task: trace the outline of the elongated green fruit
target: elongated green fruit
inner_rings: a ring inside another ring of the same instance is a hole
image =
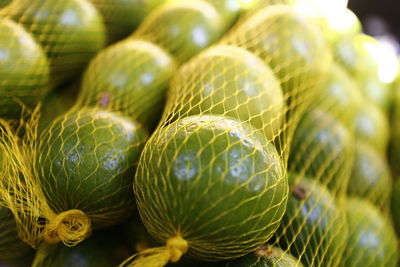
[[[59,213],[73,209],[81,210],[90,218],[94,228],[102,227],[118,223],[126,219],[134,203],[132,188],[132,178],[144,143],[147,139],[147,134],[140,124],[113,113],[96,109],[88,108],[70,112],[58,118],[42,133],[39,151],[38,168],[40,172],[40,185],[50,206],[54,212]]]
[[[279,242],[282,247],[290,249],[291,253],[295,256],[299,257],[304,266],[338,266],[342,257],[345,243],[347,239],[347,226],[344,213],[337,205],[337,201],[325,186],[311,178],[303,177],[291,174],[294,181],[288,203],[286,212],[279,230]]]
[[[283,163],[274,146],[261,135],[257,134],[249,124],[220,116],[190,116],[158,129],[146,144],[140,160],[134,184],[134,190],[140,215],[146,227],[152,236],[162,243],[166,242],[180,251],[198,259],[214,261],[238,257],[253,251],[268,240],[276,230],[285,211],[288,188],[286,173]],[[178,261],[179,257],[170,260]]]
[[[80,74],[92,56],[105,46],[105,30],[102,17],[92,4],[86,0],[37,0],[33,1],[29,0],[13,0],[11,3],[0,11],[0,15],[7,17],[23,25],[27,30],[33,34],[35,38],[43,47],[50,61],[51,80],[52,86],[63,83]]]
[[[209,114],[229,116],[238,120],[250,122],[253,127],[260,130],[270,140],[277,136],[284,118],[285,110],[285,103],[279,82],[269,67],[260,59],[253,54],[244,49],[232,46],[219,45],[211,48],[191,60],[180,68],[171,85],[168,107],[179,105],[175,110],[179,109],[179,116],[202,114]]]
[[[120,111],[128,116],[137,120],[145,126],[152,128],[157,124],[163,110],[166,92],[171,78],[175,71],[176,65],[171,56],[160,47],[147,41],[129,39],[117,43],[107,48],[98,54],[91,62],[83,77],[82,86],[78,100],[78,106],[88,106],[96,105],[114,111]]]
[[[196,54],[216,41],[220,38],[223,32],[223,25],[221,17],[212,5],[204,1],[194,0],[188,1],[179,1],[165,4],[152,12],[143,22],[133,36],[137,38],[144,39],[159,45],[176,57],[179,62],[184,62]]]
[[[39,102],[48,91],[49,73],[49,67],[47,58],[41,46],[37,44],[31,35],[21,26],[8,19],[0,18],[0,117],[7,118],[18,118],[21,114],[21,109],[22,105],[26,105],[31,108]]]
[[[368,202],[364,200],[356,198],[349,198],[345,206],[347,221],[348,219],[349,231],[349,237],[347,241],[344,257],[341,266],[355,267],[368,266],[383,266],[392,267],[397,266],[398,258],[398,244],[395,236],[395,232],[391,224],[378,209]]]

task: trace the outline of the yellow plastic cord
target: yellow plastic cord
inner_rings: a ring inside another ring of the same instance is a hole
[[[61,213],[56,215],[49,222],[46,226],[43,234],[43,238],[45,242],[50,243],[55,243],[62,242],[68,246],[74,246],[81,242],[89,236],[91,232],[91,222],[89,217],[85,213],[80,210],[73,209]]]
[[[169,261],[174,262],[178,262],[182,256],[182,255],[186,253],[189,247],[188,242],[180,236],[176,236],[167,240],[166,246],[157,248],[153,248],[145,250],[144,251],[134,255],[121,264],[120,267],[161,267],[166,265]]]

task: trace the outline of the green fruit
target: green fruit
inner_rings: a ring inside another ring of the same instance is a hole
[[[21,0],[13,0],[11,4],[1,10],[0,14],[22,24],[28,31],[32,33],[37,41],[42,45],[50,60],[50,65],[52,85],[63,83],[80,74],[85,67],[90,58],[105,46],[105,31],[102,18],[93,5],[85,0],[43,0],[39,1]]]
[[[354,164],[352,169],[352,173],[349,180],[348,190],[348,194],[364,198],[379,206],[385,207],[390,202],[390,189],[392,185],[392,178],[390,174],[390,170],[385,157],[373,148],[361,142],[357,142],[355,148]]]
[[[346,8],[337,12],[329,13],[322,16],[318,16],[314,19],[321,29],[321,31],[324,35],[326,40],[333,46],[340,40],[344,38],[350,38],[362,32],[362,26],[360,21],[358,18],[350,9]]]
[[[0,0],[0,8],[1,8],[9,4],[12,0]]]
[[[372,74],[362,79],[358,80],[359,87],[361,90],[364,96],[374,104],[381,108],[383,111],[387,111],[389,109],[391,98],[392,98],[389,84],[382,82],[378,76]]]
[[[14,217],[10,210],[4,207],[0,206],[0,261],[14,259],[19,258],[31,252],[32,248],[27,244],[22,241],[19,237],[17,232],[17,228]]]
[[[132,216],[132,218],[127,221],[124,225],[124,235],[128,241],[130,247],[132,251],[139,252],[143,251],[149,248],[158,247],[160,244],[156,242],[152,236],[148,232],[146,228],[138,217],[138,213],[137,216]]]
[[[398,234],[400,235],[400,180],[396,180],[394,183],[392,195],[391,204],[391,210],[395,226],[396,229]]]
[[[18,118],[21,114],[21,103],[30,107],[34,107],[48,91],[47,85],[49,78],[49,68],[46,56],[39,45],[37,45],[31,35],[26,32],[21,26],[7,19],[0,19],[0,117],[11,118]]]
[[[205,0],[214,6],[221,16],[224,24],[226,28],[229,28],[237,19],[243,7],[244,3],[242,0]]]
[[[212,5],[206,2],[190,0],[192,1],[184,1],[173,3],[168,3],[157,9],[148,16],[146,18],[133,36],[140,39],[144,39],[159,45],[175,56],[181,62],[186,61],[193,56],[219,39],[223,32],[223,24],[220,16]]]
[[[346,215],[349,227],[349,237],[347,241],[346,247],[343,260],[340,266],[352,267],[376,266],[395,267],[398,260],[398,246],[394,230],[390,222],[383,217],[379,210],[368,202],[355,198],[349,198],[345,206]]]
[[[319,83],[331,63],[331,55],[327,46],[317,26],[305,17],[297,12],[292,8],[286,5],[273,5],[260,10],[233,30],[221,43],[242,47],[252,52],[261,58],[270,66],[281,83],[283,91],[291,97],[301,97],[303,102],[305,101],[304,92],[309,92],[309,90]]]
[[[128,39],[113,45],[100,52],[91,62],[83,77],[82,86],[78,100],[78,105],[98,105],[111,110],[118,110],[131,117],[137,120],[150,129],[158,122],[164,106],[165,96],[169,83],[170,79],[176,70],[176,66],[171,56],[159,47],[147,41],[135,40]]]
[[[381,152],[386,151],[390,136],[389,123],[387,118],[383,112],[377,106],[372,103],[368,101],[364,101],[360,106],[356,114],[355,135],[357,139],[363,142],[368,144],[373,147],[377,150]]]
[[[284,165],[274,146],[261,135],[257,134],[249,124],[224,117],[223,116],[190,116],[174,122],[156,131],[146,144],[140,159],[134,183],[134,190],[141,218],[151,235],[163,244],[172,238],[180,237],[188,242],[188,255],[197,259],[214,261],[239,257],[251,252],[268,241],[278,227],[286,206],[288,187]]]
[[[398,77],[392,85],[392,102],[390,123],[391,136],[390,143],[388,147],[390,165],[393,172],[396,176],[400,176],[400,164],[397,163],[400,162],[400,71]]]
[[[47,267],[51,266],[64,267],[91,267],[105,267],[116,266],[125,260],[131,253],[127,245],[124,241],[122,233],[116,229],[112,229],[110,230],[97,232],[91,237],[74,247],[68,247],[62,244],[49,244],[43,243],[39,248],[36,254],[33,264],[34,267]]]
[[[357,79],[363,79],[372,73],[377,74],[378,72],[378,63],[374,52],[380,49],[380,46],[377,40],[372,37],[365,34],[358,34],[355,36],[347,36],[340,39],[333,49],[334,54],[336,59],[351,75]]]
[[[347,187],[348,177],[351,171],[353,141],[352,136],[346,127],[339,121],[322,109],[313,109],[305,114],[298,125],[294,134],[293,141],[289,157],[289,169],[293,170],[299,173],[304,173],[316,179],[327,186],[336,193],[344,193]]]
[[[327,189],[327,188],[313,179],[298,176],[294,174],[290,174],[294,176],[295,184],[291,189],[291,193],[288,200],[287,209],[282,221],[279,233],[279,241],[282,247],[290,249],[291,253],[295,256],[299,257],[304,266],[338,266],[343,252],[347,236],[347,226],[343,217],[343,213],[339,208],[335,199]]]
[[[316,106],[324,110],[328,113],[332,115],[350,129],[354,126],[356,113],[361,103],[362,96],[356,84],[353,80],[340,65],[333,63],[328,72],[325,81],[319,85],[316,95],[316,99],[312,105],[312,108]]]
[[[248,122],[256,129],[261,129],[269,141],[279,134],[285,111],[285,101],[278,81],[268,66],[253,54],[241,48],[230,46],[219,45],[211,48],[191,60],[180,68],[171,85],[169,101],[169,107],[179,105],[179,115],[214,114],[227,116]]]
[[[117,223],[125,220],[133,206],[132,179],[143,145],[147,138],[147,132],[137,123],[114,113],[95,109],[81,109],[77,111],[72,111],[56,119],[42,134],[40,139],[38,165],[40,176],[40,185],[49,205],[56,214],[73,209],[78,209],[84,212],[91,220],[94,227],[102,227]]]
[[[139,0],[90,0],[103,16],[108,35],[109,42],[114,42],[123,39],[132,33],[152,10],[167,1],[165,0],[145,0],[147,1]]]
[[[220,266],[231,267],[303,267],[299,260],[294,257],[288,253],[277,247],[263,246],[258,249],[254,252],[247,255],[239,259],[231,261],[225,264]]]

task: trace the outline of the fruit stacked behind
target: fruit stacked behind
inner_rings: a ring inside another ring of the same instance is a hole
[[[129,238],[131,250],[144,252],[126,262],[135,266],[162,266],[170,261],[182,266],[203,265],[235,266],[396,266],[398,254],[392,226],[388,219],[391,179],[384,153],[389,139],[385,111],[390,100],[374,66],[376,58],[357,50],[365,40],[376,45],[370,38],[360,35],[358,25],[340,31],[332,28],[324,16],[310,18],[291,7],[262,1],[227,34],[222,36],[237,18],[247,2],[236,0],[206,1],[178,1],[161,5],[160,1],[149,1],[141,16],[146,18],[136,31],[126,36],[138,24],[123,14],[131,9],[103,0],[93,0],[94,8],[87,2],[83,3],[102,15],[102,26],[103,39],[107,31],[108,43],[128,37],[101,50],[81,72],[94,52],[87,50],[97,41],[85,41],[82,35],[57,33],[52,14],[45,23],[40,22],[49,9],[65,15],[67,22],[75,21],[77,14],[63,13],[63,8],[82,4],[84,0],[67,1],[70,5],[48,0],[25,6],[27,2],[15,0],[0,12],[25,25],[41,45],[49,63],[48,88],[69,81],[78,81],[82,73],[81,88],[48,95],[39,121],[36,112],[13,133],[14,123],[1,120],[3,163],[2,199],[15,217],[20,237],[32,246],[38,247],[34,266],[68,266],[74,263],[109,266],[117,264],[131,253],[122,239]],[[350,70],[341,56],[341,42],[354,50],[356,66]],[[76,36],[82,43],[82,50],[69,51],[66,45],[56,48],[59,41],[68,36]],[[118,224],[118,231],[99,230]],[[122,233],[119,225],[124,221],[127,229]],[[295,6],[302,0],[284,2]],[[161,244],[165,247],[145,250]],[[107,253],[107,246],[117,253]],[[38,25],[49,25],[43,31]]]

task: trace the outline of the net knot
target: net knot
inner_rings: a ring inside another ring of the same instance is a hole
[[[180,236],[176,236],[167,240],[166,247],[170,255],[170,261],[173,262],[178,262],[182,255],[186,253],[188,249],[188,245],[187,241]]]
[[[45,242],[49,243],[53,243],[62,242],[68,246],[74,246],[81,242],[90,235],[91,231],[91,223],[90,219],[82,210],[73,209],[58,214],[52,219],[48,223],[45,228],[43,238]]]

